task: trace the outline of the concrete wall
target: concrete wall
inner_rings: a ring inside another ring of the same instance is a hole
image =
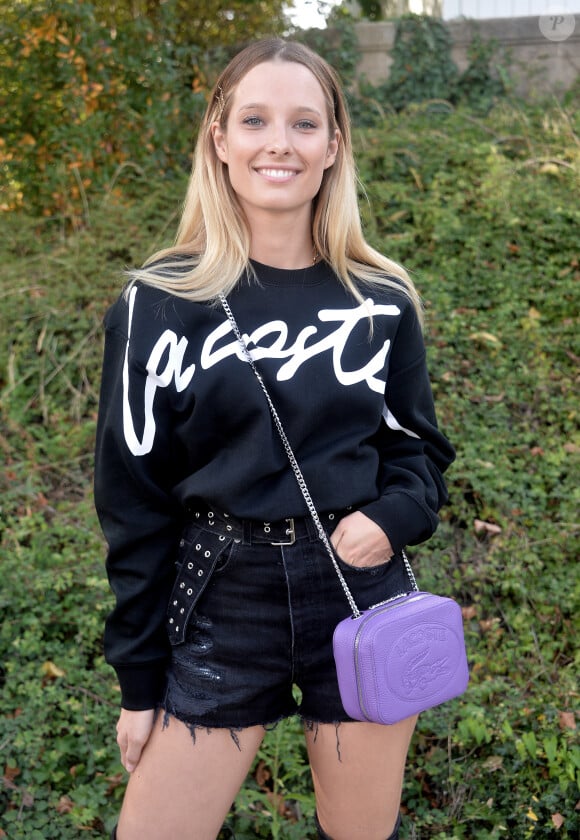
[[[443,8],[442,17],[447,20],[459,18],[488,19],[498,18],[536,16],[545,14],[548,9],[564,11],[572,14],[580,12],[580,0],[443,0]]]
[[[522,17],[472,21],[464,19],[445,22],[452,37],[452,57],[461,72],[468,66],[467,49],[476,32],[485,41],[493,41],[498,47],[498,59],[507,69],[517,94],[524,96],[552,94],[559,95],[571,87],[580,74],[580,19],[576,20],[575,30],[564,40],[556,41],[548,39],[541,31],[538,17]],[[362,55],[358,70],[374,85],[387,80],[392,59],[390,55],[394,42],[396,24],[392,22],[362,22],[355,25]]]

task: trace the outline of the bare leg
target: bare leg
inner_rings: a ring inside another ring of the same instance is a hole
[[[315,790],[318,816],[322,829],[334,840],[384,840],[390,836],[397,822],[407,752],[416,721],[416,716],[390,726],[367,723],[341,723],[338,729],[332,724],[321,724],[305,734]]]
[[[215,840],[264,736],[263,726],[252,727],[236,732],[239,749],[228,729],[197,730],[194,744],[191,733],[185,725],[174,718],[169,718],[169,725],[163,730],[163,714],[160,714],[137,768],[130,777],[121,812],[117,833],[118,840]]]

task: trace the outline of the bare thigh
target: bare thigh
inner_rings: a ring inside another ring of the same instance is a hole
[[[324,830],[335,840],[385,840],[392,832],[398,816],[407,753],[416,722],[416,716],[390,726],[367,723],[341,723],[337,729],[333,724],[322,724],[305,734],[310,761],[319,819]]]
[[[173,717],[169,719],[169,725],[163,728],[163,715],[160,714],[138,765],[129,780],[121,812],[118,829],[118,840],[215,840],[264,736],[263,726],[252,727],[236,732],[237,745],[227,729],[197,730],[194,744],[190,731],[185,725]]]

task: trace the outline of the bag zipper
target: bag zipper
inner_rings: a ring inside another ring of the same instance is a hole
[[[361,711],[367,721],[372,722],[371,718],[368,715],[366,707],[363,702],[360,672],[359,651],[360,637],[363,630],[365,622],[370,619],[373,615],[366,614],[361,616],[361,623],[357,631],[354,644],[355,664],[355,676],[357,687],[357,692]],[[389,611],[397,606],[394,602],[405,595],[399,595],[394,598],[384,602],[385,606],[376,613],[372,614],[382,614]],[[415,594],[422,598],[426,593],[420,592]],[[371,610],[382,605],[380,604],[370,608]]]

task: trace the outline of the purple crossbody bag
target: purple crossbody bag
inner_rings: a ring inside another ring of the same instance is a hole
[[[340,622],[334,630],[333,644],[340,694],[345,711],[354,719],[391,724],[458,696],[466,690],[469,676],[464,639],[461,609],[453,599],[415,590],[369,608]]]
[[[273,402],[248,349],[225,297],[220,294],[220,300],[238,341],[264,393],[275,425],[318,534],[328,553],[353,615],[341,620],[334,631],[333,646],[340,695],[346,713],[355,720],[392,724],[458,696],[466,690],[469,677],[461,609],[454,599],[420,591],[406,554],[401,552],[410,583],[410,590],[364,610],[359,610],[339,566]]]

